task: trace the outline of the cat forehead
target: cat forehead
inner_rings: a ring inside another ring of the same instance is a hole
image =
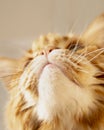
[[[38,39],[33,42],[32,47],[33,52],[39,51],[45,48],[46,47],[50,46],[63,49],[67,48],[67,46],[71,43],[76,43],[78,40],[78,38],[72,35],[72,34],[64,36],[63,36],[56,34],[48,33],[50,34],[40,36]]]

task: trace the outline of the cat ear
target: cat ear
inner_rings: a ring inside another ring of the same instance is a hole
[[[98,17],[88,26],[87,30],[83,33],[82,37],[83,39],[86,43],[87,44],[92,44],[96,45],[100,47],[104,47],[104,14],[103,14]]]
[[[0,58],[0,79],[2,82],[3,80],[5,84],[6,82],[6,86],[10,80],[12,75],[16,72],[16,68],[18,67],[17,60],[7,58],[1,57]]]

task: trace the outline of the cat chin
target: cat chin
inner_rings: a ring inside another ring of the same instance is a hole
[[[65,107],[68,103],[70,98],[68,97],[70,97],[69,90],[70,92],[69,88],[70,89],[68,85],[70,81],[69,81],[59,68],[52,64],[49,64],[45,66],[42,72],[40,77],[38,86],[39,98],[37,108],[37,113],[40,120],[50,121],[54,119],[53,118],[57,115],[58,112],[59,116],[63,110],[64,112],[63,108],[65,108]],[[77,107],[72,107],[75,108]],[[67,95],[66,93],[67,91]],[[64,94],[65,92],[65,96]]]
[[[50,76],[54,76],[55,78],[55,74],[56,76],[58,71],[59,71],[63,72],[61,73],[65,75],[64,76],[68,77],[67,76],[65,73],[64,69],[61,67],[55,64],[51,63],[47,63],[42,69],[41,73],[40,74],[40,78],[42,73],[45,73],[45,70],[47,74],[46,75]],[[56,77],[57,79],[57,76]]]
[[[60,69],[52,64],[48,64],[50,65],[46,65],[42,72],[41,76],[40,77],[38,85],[38,89],[39,97],[37,107],[37,114],[40,120],[51,121],[57,116],[64,116],[65,113],[67,118],[67,113],[70,117],[70,114],[81,113],[81,108],[83,111],[87,111],[88,106],[92,105],[92,98],[89,92],[89,91],[84,90],[80,88],[66,77]]]

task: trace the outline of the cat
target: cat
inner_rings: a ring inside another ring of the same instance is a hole
[[[8,130],[104,130],[104,14],[102,14],[93,21],[84,32],[80,35],[70,34],[63,36],[56,34],[48,33],[50,34],[40,36],[37,40],[34,41],[32,45],[32,49],[28,50],[25,56],[19,59],[0,58],[0,73],[1,77],[5,83],[9,93],[10,97],[6,112],[6,118]]]

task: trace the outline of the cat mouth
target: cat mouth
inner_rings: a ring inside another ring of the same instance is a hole
[[[43,70],[45,67],[52,68],[57,65],[53,64],[54,63],[48,63],[44,66]]]
[[[40,76],[38,77],[40,77],[44,70],[47,69],[52,72],[54,69],[56,74],[57,73],[57,69],[61,71],[65,77],[67,77],[69,80],[74,81],[72,78],[72,77],[68,69],[66,69],[66,67],[60,64],[58,64],[49,62],[45,64],[42,69],[40,73]]]
[[[40,74],[41,76],[41,74],[44,70],[46,68],[50,69],[49,70],[55,67],[57,67],[57,68],[59,67],[54,64],[49,62],[47,63],[43,66],[41,71]]]
[[[75,77],[76,76],[72,76],[74,75],[72,74],[70,66],[68,66],[68,68],[62,63],[52,62],[48,62],[43,68],[40,75],[42,74],[42,72],[47,68],[52,74],[53,69],[55,72],[54,74],[57,73],[57,70],[61,71],[64,76],[68,78],[68,80],[69,80],[79,86],[81,86],[81,85]],[[51,75],[53,76],[55,75]]]
[[[62,75],[59,75],[61,74],[63,75],[69,79],[67,80],[73,81],[71,82],[78,83],[73,79],[75,79],[71,71],[71,66],[67,63],[65,63],[65,62],[61,60],[57,60],[53,59],[51,61],[51,58],[47,58],[44,56],[39,56],[41,57],[37,57],[37,59],[35,59],[32,65],[33,66],[31,67],[36,69],[34,71],[37,78],[37,80],[39,80],[42,74],[45,73],[46,76],[50,76],[51,77],[57,75],[58,77]],[[38,67],[35,68],[35,66],[36,66]],[[61,73],[59,74],[57,73]]]
[[[50,71],[53,72],[51,71],[53,68],[56,69],[54,68],[58,69],[56,68],[60,69],[61,72],[63,70],[57,65],[53,63],[46,61],[48,62],[44,65],[42,65],[42,67],[39,73],[39,78],[43,72],[46,68]],[[56,72],[57,72],[57,71],[56,70]]]

